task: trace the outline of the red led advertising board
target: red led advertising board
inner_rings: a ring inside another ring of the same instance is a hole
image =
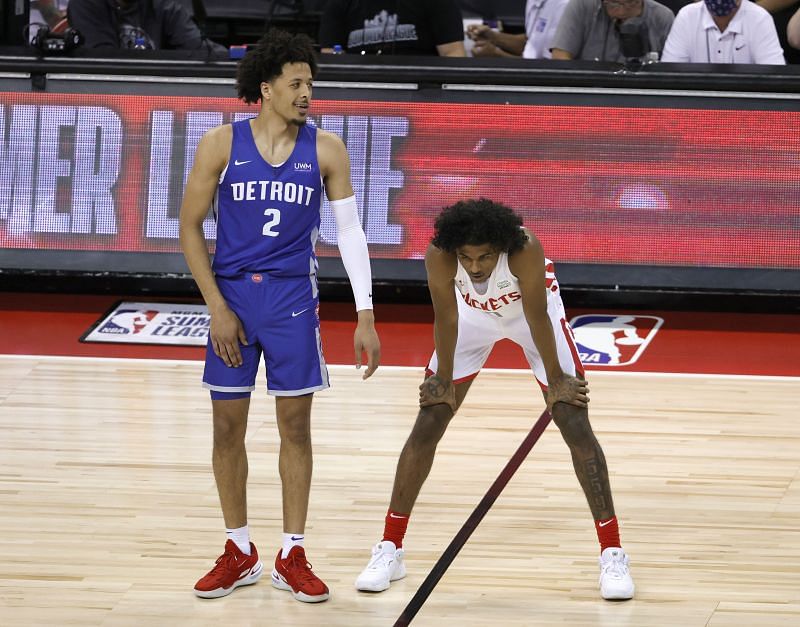
[[[800,267],[800,112],[772,111],[317,100],[312,103],[311,123],[342,136],[350,154],[353,182],[373,258],[417,259],[423,256],[438,209],[461,199],[484,196],[509,205],[523,214],[526,225],[542,240],[547,256],[559,262],[792,269]],[[178,253],[178,209],[196,145],[208,128],[256,114],[258,109],[231,98],[7,92],[0,94],[0,249]],[[318,254],[336,255],[334,224],[327,201],[323,207]],[[209,218],[206,235],[213,242],[214,225]]]

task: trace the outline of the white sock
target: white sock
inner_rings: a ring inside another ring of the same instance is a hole
[[[227,538],[233,541],[240,550],[246,555],[250,555],[250,542],[248,525],[233,529],[226,529]]]
[[[304,546],[304,533],[283,533],[282,548],[281,559],[286,559],[291,549],[295,546]]]

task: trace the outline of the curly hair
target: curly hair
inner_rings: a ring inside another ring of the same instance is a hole
[[[465,245],[479,245],[488,244],[497,250],[512,253],[522,249],[527,238],[522,228],[522,219],[508,207],[485,198],[474,200],[460,201],[453,205],[443,209],[435,221],[434,230],[433,245],[447,252],[454,252],[458,248]]]
[[[262,96],[260,86],[262,82],[269,82],[281,75],[284,65],[288,63],[306,63],[311,67],[312,78],[317,74],[317,68],[312,41],[306,34],[291,34],[280,29],[272,28],[263,35],[253,49],[248,51],[237,67],[236,85],[238,97],[248,104],[253,104],[261,100]]]

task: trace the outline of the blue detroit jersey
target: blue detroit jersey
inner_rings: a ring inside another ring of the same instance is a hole
[[[314,249],[319,231],[322,184],[316,149],[316,128],[306,124],[299,127],[295,146],[289,158],[282,164],[274,166],[265,161],[256,147],[249,120],[232,123],[233,135],[229,162],[218,187],[215,205],[217,228],[216,250],[212,266],[215,275],[233,278],[247,272],[261,272],[276,276],[301,276],[315,273],[317,265]]]

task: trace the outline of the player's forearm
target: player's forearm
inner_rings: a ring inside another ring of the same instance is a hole
[[[457,316],[445,316],[437,315],[434,322],[434,339],[438,365],[436,374],[442,379],[452,381],[453,377],[454,360],[454,356],[458,333],[458,327]]]
[[[332,201],[332,207],[337,225],[337,242],[343,264],[352,288],[357,311],[373,310],[371,268],[367,243],[365,234],[359,220],[355,196],[351,196],[344,199]]]
[[[375,322],[373,310],[371,309],[364,309],[357,312],[358,325],[362,326],[361,325],[369,327],[374,327],[374,322]]]
[[[372,286],[370,262],[365,234],[361,228],[357,227],[345,233],[339,233],[338,240],[338,245],[341,257],[352,288],[357,311],[372,310]]]
[[[207,246],[201,226],[181,223],[180,230],[180,244],[188,266],[209,310],[212,314],[221,307],[227,307],[226,303],[220,292],[213,274]]]
[[[548,380],[554,380],[562,376],[563,372],[559,363],[553,328],[548,315],[538,315],[536,316],[528,316],[527,319],[532,333],[532,337],[543,363]]]

